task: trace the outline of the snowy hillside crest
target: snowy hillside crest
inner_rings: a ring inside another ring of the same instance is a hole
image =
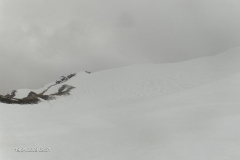
[[[106,70],[91,74],[81,71],[68,80],[63,77],[55,81],[35,90],[21,89],[14,91],[1,100],[11,100],[20,99],[17,103],[25,102],[36,103],[30,99],[43,101],[33,106],[27,105],[20,106],[0,103],[0,148],[1,152],[0,159],[7,160],[35,160],[50,159],[64,160],[69,159],[100,160],[150,160],[154,159],[181,160],[240,160],[240,127],[240,50],[234,50],[221,54],[183,62],[168,64],[140,64]],[[14,151],[22,147],[42,147],[51,148],[51,152],[44,154],[32,154]],[[55,98],[58,100],[46,101],[42,99]],[[70,95],[65,97],[58,97],[62,95]],[[25,97],[29,98],[23,101]]]
[[[40,102],[42,101],[40,100],[51,100],[56,99],[56,96],[69,95],[70,95],[70,91],[75,88],[75,87],[65,84],[60,86],[57,92],[55,93],[49,94],[45,94],[51,87],[59,85],[66,82],[70,79],[76,75],[77,74],[71,74],[67,76],[68,77],[63,76],[56,80],[55,84],[53,84],[48,87],[43,92],[37,93],[30,91],[26,97],[21,98],[17,98],[15,97],[17,92],[17,90],[13,90],[11,93],[4,96],[5,95],[0,95],[0,102],[10,104],[36,104]]]

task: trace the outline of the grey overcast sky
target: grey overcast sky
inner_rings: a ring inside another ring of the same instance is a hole
[[[84,70],[95,71],[138,63],[148,63],[152,62],[156,63],[181,61],[203,56],[216,54],[240,45],[240,0],[0,0],[0,70],[1,74],[0,81],[0,93],[4,94],[14,89],[25,88],[38,88],[45,84],[54,80],[62,75],[66,75],[70,73]]]

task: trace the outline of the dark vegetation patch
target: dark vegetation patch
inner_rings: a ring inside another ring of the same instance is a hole
[[[65,84],[60,87],[57,92],[49,95],[44,94],[50,89],[50,88],[54,86],[65,82],[76,75],[77,74],[71,74],[66,77],[63,76],[52,85],[47,88],[47,89],[40,93],[36,93],[32,91],[30,92],[29,93],[27,97],[21,98],[14,98],[16,94],[17,91],[15,90],[12,91],[11,94],[4,95],[0,95],[0,102],[8,104],[37,104],[37,103],[41,102],[41,99],[45,100],[49,100],[56,99],[56,96],[69,95],[70,95],[70,91],[75,88],[75,87]]]

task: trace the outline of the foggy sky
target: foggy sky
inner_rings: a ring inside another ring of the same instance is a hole
[[[1,57],[0,62],[0,94],[4,94],[14,89],[25,88],[39,88],[43,85],[54,80],[62,75],[65,75],[83,70],[94,71],[123,66],[138,63],[157,63],[181,61],[198,57],[209,55],[213,55],[234,47],[240,46],[240,1],[236,0],[143,0],[0,0],[0,53]]]

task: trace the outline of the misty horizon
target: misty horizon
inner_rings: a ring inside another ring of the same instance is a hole
[[[89,160],[219,160],[240,159],[240,97],[240,9],[240,1],[234,0],[131,0],[23,0],[19,1],[7,0],[0,0],[0,89],[0,152],[0,160],[41,160],[45,159],[58,160],[74,159]]]
[[[1,66],[1,94],[10,93],[13,89],[28,88],[38,88],[45,84],[50,82],[61,76],[82,71],[98,71],[113,68],[142,63],[162,63],[177,62],[220,53],[232,48],[240,46],[240,35],[239,28],[240,22],[236,21],[240,18],[240,2],[231,0],[227,1],[205,0],[201,1],[179,0],[170,1],[164,0],[159,1],[153,0],[148,2],[136,0],[124,1],[112,1],[108,0],[96,1],[89,1],[85,0],[81,1],[72,0],[66,1],[60,0],[24,0],[20,1],[4,0],[0,0],[0,19],[1,25],[0,30],[1,58],[0,62]]]

